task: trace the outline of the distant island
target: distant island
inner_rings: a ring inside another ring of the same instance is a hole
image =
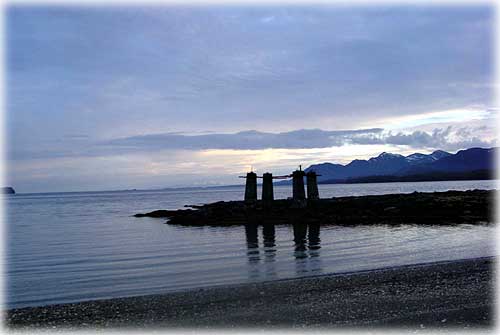
[[[441,150],[437,150],[430,154],[415,153],[406,156],[384,152],[367,160],[354,160],[348,164],[344,165],[325,162],[320,164],[314,164],[305,169],[305,172],[314,171],[318,174],[318,184],[355,183],[407,182],[424,181],[470,180],[495,179],[495,155],[498,148],[471,148],[469,149],[461,150],[454,154]],[[290,181],[283,181],[275,184],[290,184]]]
[[[1,189],[0,187],[0,192],[3,194],[14,194],[16,193],[14,189],[15,188],[9,187],[2,187]]]

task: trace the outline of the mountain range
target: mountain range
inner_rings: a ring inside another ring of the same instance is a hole
[[[328,163],[314,164],[305,169],[306,172],[313,171],[320,175],[318,178],[319,183],[331,183],[351,181],[355,182],[361,178],[379,176],[389,176],[397,178],[411,176],[434,175],[438,174],[442,176],[448,174],[458,177],[462,174],[466,174],[470,175],[471,172],[485,172],[489,175],[492,175],[494,170],[495,154],[498,148],[471,148],[469,149],[461,150],[454,154],[440,150],[435,151],[430,154],[414,153],[410,155],[406,156],[384,152],[377,156],[366,160],[354,160],[346,165]]]

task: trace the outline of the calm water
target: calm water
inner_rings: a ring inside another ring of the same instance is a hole
[[[494,254],[494,227],[463,225],[448,227],[389,226],[366,227],[321,227],[321,231],[299,226],[279,226],[255,229],[242,227],[213,228],[209,227],[199,228],[169,226],[161,219],[131,217],[135,213],[168,208],[179,208],[187,204],[197,204],[223,200],[235,200],[243,198],[243,187],[204,190],[189,190],[40,194],[23,194],[3,197],[7,207],[7,252],[6,267],[7,291],[5,304],[9,308],[158,293],[201,287],[364,270],[398,265],[489,256]],[[319,185],[321,197],[414,192],[496,188],[496,181],[458,181],[454,182],[431,182],[343,185]],[[275,187],[275,197],[286,198],[292,193],[289,186]]]

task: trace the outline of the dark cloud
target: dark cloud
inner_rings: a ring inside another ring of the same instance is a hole
[[[252,130],[229,134],[184,135],[177,133],[172,133],[138,136],[116,139],[102,143],[103,146],[114,148],[126,148],[132,150],[145,150],[176,149],[194,150],[215,149],[223,149],[254,150],[272,148],[297,149],[304,148],[321,148],[344,145],[351,139],[359,135],[374,134],[379,134],[384,130],[380,128],[374,128],[370,129],[337,131],[327,131],[319,129],[304,129],[287,132],[276,133],[262,132]]]
[[[381,128],[334,131],[330,131],[318,129],[302,129],[286,132],[274,133],[251,130],[234,133],[217,133],[187,134],[176,132],[127,137],[98,142],[94,142],[81,138],[73,139],[70,149],[67,140],[58,142],[58,147],[53,142],[43,145],[43,142],[35,152],[28,149],[20,150],[7,149],[9,159],[18,160],[52,158],[114,156],[133,154],[145,154],[168,150],[181,150],[196,151],[214,149],[250,150],[277,149],[307,149],[337,147],[347,145],[381,145],[404,146],[418,149],[432,149],[455,150],[478,146],[483,147],[491,146],[496,144],[495,140],[488,141],[481,138],[481,133],[478,129],[489,131],[490,127],[455,127],[449,126],[445,128],[437,128],[429,132],[418,130],[411,132],[399,132],[385,131]]]
[[[449,126],[449,127],[442,129],[434,129],[431,134],[426,132],[420,131],[415,131],[409,134],[398,133],[394,135],[390,134],[385,139],[385,143],[389,144],[398,145],[405,145],[413,147],[442,148],[446,146],[448,142],[448,137],[453,127]]]
[[[386,7],[284,6],[215,6],[197,7],[169,6],[155,8],[145,7],[113,7],[83,8],[18,6],[7,11],[6,62],[8,103],[7,134],[14,144],[37,146],[41,137],[58,137],[65,133],[87,134],[92,138],[127,136],[138,132],[187,131],[210,129],[230,131],[243,128],[270,129],[272,124],[280,123],[282,129],[329,127],[334,122],[335,128],[351,128],[368,120],[462,107],[472,104],[490,105],[493,79],[492,39],[495,13],[491,6],[421,7]]]
[[[487,141],[471,134],[476,131],[489,129],[485,126],[477,127],[462,127],[455,129],[451,126],[444,128],[436,128],[431,133],[418,130],[409,133],[397,132],[395,134],[391,132],[385,133],[381,136],[371,134],[358,136],[354,136],[350,139],[350,143],[366,145],[385,144],[400,146],[406,146],[418,149],[423,148],[448,150],[452,151],[472,147],[487,147],[496,145],[496,140]]]
[[[177,133],[172,133],[138,136],[116,139],[101,143],[102,146],[112,150],[139,151],[152,151],[170,149],[195,150],[218,149],[251,150],[256,150],[273,148],[286,149],[306,149],[336,147],[350,144],[359,145],[379,145],[384,144],[417,148],[430,148],[448,150],[453,150],[475,146],[488,146],[494,144],[494,141],[485,141],[475,136],[471,136],[471,130],[466,127],[455,129],[451,126],[444,128],[436,128],[431,133],[418,130],[409,133],[397,132],[385,132],[380,128],[338,131],[327,131],[319,129],[303,129],[287,132],[276,133],[262,132],[252,130],[229,134],[186,135]]]

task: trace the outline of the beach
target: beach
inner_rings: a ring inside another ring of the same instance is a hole
[[[42,328],[51,329],[110,328],[156,328],[197,329],[241,328],[258,329],[305,328],[401,328],[415,330],[438,328],[462,329],[475,328],[489,329],[493,327],[493,314],[494,298],[493,275],[494,257],[403,266],[369,271],[246,284],[216,287],[164,294],[91,301],[29,308],[12,309],[5,312],[5,323],[8,328],[23,329]]]

